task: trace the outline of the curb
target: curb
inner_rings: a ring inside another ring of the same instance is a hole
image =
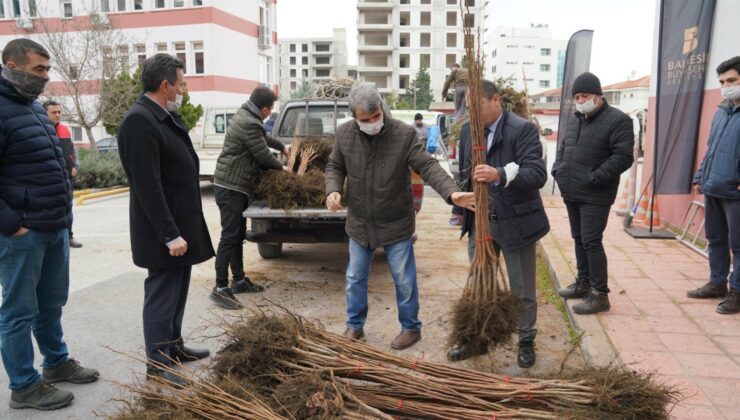
[[[596,316],[586,316],[576,315],[572,309],[573,304],[579,301],[565,300],[565,307],[571,326],[582,337],[580,346],[586,362],[593,367],[602,367],[611,365],[618,360],[618,355],[611,343],[603,327]],[[565,285],[569,284],[575,277],[575,273],[568,263],[561,248],[555,239],[552,233],[548,233],[538,244],[548,268],[555,289],[561,288],[561,282]]]

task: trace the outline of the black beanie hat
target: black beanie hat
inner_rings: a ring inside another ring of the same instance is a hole
[[[589,72],[584,72],[577,77],[574,81],[572,87],[572,96],[578,93],[590,93],[594,94],[603,95],[601,87],[600,81],[597,76]]]

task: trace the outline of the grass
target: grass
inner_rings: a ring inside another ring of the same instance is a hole
[[[580,335],[574,330],[567,313],[564,302],[557,293],[553,285],[548,266],[541,252],[537,252],[537,287],[547,302],[553,304],[560,313],[568,330],[569,337],[572,344],[577,344],[580,340]]]

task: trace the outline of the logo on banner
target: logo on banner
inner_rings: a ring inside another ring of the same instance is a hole
[[[707,50],[696,52],[699,46],[699,40],[700,28],[696,26],[685,28],[684,33],[682,53],[682,57],[667,62],[667,70],[665,80],[667,85],[675,85],[680,84],[682,79],[686,77],[686,81],[693,80],[700,80],[704,78],[705,68],[708,58],[708,54]]]

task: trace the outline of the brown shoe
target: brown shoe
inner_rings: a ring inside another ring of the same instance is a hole
[[[366,340],[365,339],[364,331],[361,329],[359,330],[351,328],[348,327],[343,334],[343,336],[352,340],[362,341]]]
[[[405,330],[398,334],[391,343],[391,348],[398,350],[403,350],[412,346],[421,339],[421,335],[420,331],[415,331]]]

